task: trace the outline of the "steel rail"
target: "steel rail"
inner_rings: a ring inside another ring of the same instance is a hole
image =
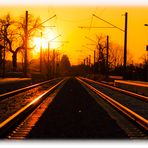
[[[37,106],[41,103],[43,99],[44,99],[52,92],[67,79],[64,79],[62,80],[53,86],[41,95],[34,99],[34,100],[23,107],[15,113],[2,122],[0,124],[0,137],[8,128],[9,130],[9,127],[13,126],[18,119],[18,118],[22,118],[22,117],[26,112],[30,111],[32,106],[36,107]]]
[[[114,107],[120,111],[131,119],[146,130],[147,132],[148,128],[148,120],[144,118],[128,108],[124,106],[118,102],[112,99],[112,98],[101,92],[89,84],[77,77],[76,79],[81,83],[88,87],[88,88],[94,92],[102,98],[108,102]]]
[[[52,79],[53,80],[49,80],[35,84],[34,84],[30,86],[25,87],[15,90],[2,94],[0,94],[0,101],[4,99],[12,96],[17,94],[28,90],[42,85],[46,84],[55,80],[57,79]],[[56,78],[58,79],[60,78]]]
[[[110,89],[115,90],[130,96],[135,97],[143,101],[148,102],[148,97],[146,96],[141,95],[133,92],[129,91],[119,88],[112,86],[99,82],[97,82],[93,80],[87,78],[81,77],[80,78],[90,82],[92,82],[102,86],[110,88]]]

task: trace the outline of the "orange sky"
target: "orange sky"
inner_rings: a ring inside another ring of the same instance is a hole
[[[82,46],[91,42],[84,37],[88,36],[92,39],[96,40],[95,35],[97,34],[110,35],[110,41],[119,44],[123,46],[124,33],[117,29],[90,29],[92,30],[78,28],[78,26],[90,26],[92,20],[92,26],[99,26],[97,27],[110,26],[105,23],[94,17],[92,18],[92,14],[94,13],[98,16],[106,20],[119,27],[124,29],[124,18],[123,14],[128,11],[128,50],[132,55],[135,62],[139,62],[141,56],[146,53],[145,47],[148,42],[148,28],[143,25],[148,22],[148,4],[147,7],[119,6],[109,6],[103,5],[99,6],[99,4],[94,6],[82,6],[84,5],[76,6],[55,6],[57,5],[51,6],[50,5],[44,6],[23,6],[17,5],[1,6],[0,11],[0,17],[8,13],[11,13],[13,17],[24,15],[26,10],[27,10],[32,14],[40,17],[43,21],[55,14],[58,16],[45,24],[46,25],[55,25],[56,27],[52,29],[57,35],[61,34],[63,36],[58,39],[64,41],[69,41],[69,43],[65,43],[60,49],[62,54],[63,53],[68,55],[72,64],[76,64],[81,61],[90,54],[93,54],[93,51],[89,51],[88,49]],[[93,50],[93,45],[88,47]]]

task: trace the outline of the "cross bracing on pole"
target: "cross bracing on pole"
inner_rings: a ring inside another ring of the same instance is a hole
[[[92,14],[93,16],[105,22],[115,28],[119,29],[119,30],[124,32],[126,31],[120,28],[115,25],[114,25],[111,23],[101,18],[94,14]]]

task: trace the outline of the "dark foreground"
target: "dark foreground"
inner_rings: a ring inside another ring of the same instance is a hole
[[[109,116],[96,102],[77,81],[77,80],[73,78],[68,80],[68,81],[55,98],[43,115],[39,120],[28,136],[27,139],[123,139],[128,138],[124,131],[118,126],[114,120],[109,117]]]

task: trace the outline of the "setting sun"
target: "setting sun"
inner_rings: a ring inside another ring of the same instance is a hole
[[[41,32],[42,30],[42,47],[43,51],[48,50],[48,42],[50,46],[50,50],[59,48],[64,44],[64,47],[62,47],[62,51],[70,57],[70,60],[73,66],[81,63],[90,55],[93,57],[94,52],[91,50],[95,50],[95,46],[90,45],[93,44],[91,40],[86,39],[86,36],[93,40],[97,41],[97,36],[109,36],[110,43],[119,45],[123,52],[124,42],[124,32],[116,28],[113,28],[108,24],[99,19],[92,14],[94,14],[104,20],[124,30],[125,15],[124,17],[125,12],[128,12],[128,21],[127,44],[128,56],[131,62],[137,63],[141,63],[147,52],[146,50],[146,46],[148,43],[147,37],[148,31],[148,27],[144,26],[145,23],[147,23],[147,18],[148,14],[147,7],[141,6],[110,6],[100,5],[100,2],[94,6],[93,5],[87,6],[79,5],[81,6],[71,6],[73,5],[65,6],[52,6],[45,3],[45,5],[40,6],[24,6],[16,7],[18,6],[1,7],[1,17],[7,14],[8,10],[12,16],[18,17],[20,15],[25,15],[25,11],[28,10],[29,13],[36,17],[40,17],[41,21],[49,20],[42,25],[46,27],[35,35],[32,40],[31,47],[34,46],[36,47],[31,51],[36,55],[39,54],[41,45]],[[66,43],[62,41],[67,41],[70,43],[66,44]],[[91,63],[94,62],[92,57],[91,59]],[[61,34],[62,38],[58,36]]]
[[[54,33],[54,32],[47,29],[42,33],[42,37],[34,37],[32,42],[33,46],[35,46],[33,51],[33,55],[35,55],[35,56],[39,54],[40,52],[41,47],[43,51],[46,51],[48,48],[52,50],[53,49],[55,49],[59,47],[60,45],[60,41],[56,39],[61,35],[56,35],[56,33]]]
[[[33,42],[35,46],[34,51],[36,52],[40,52],[41,44],[41,38],[35,37],[33,38]]]
[[[36,0],[0,0],[0,139],[2,143],[8,145],[8,140],[30,140],[35,145],[42,146],[49,144],[60,146],[57,142],[49,142],[52,140],[62,140],[61,147],[64,141],[85,140],[88,147],[96,145],[99,146],[104,145],[101,140],[105,140],[105,147],[109,141],[111,146],[124,147],[123,143],[118,142],[118,140],[130,140],[130,147],[134,140],[139,142],[133,146],[140,144],[144,144],[144,140],[148,139],[148,60],[148,0],[142,0],[135,2],[137,0]],[[38,143],[43,139],[47,140],[40,145]],[[69,146],[76,146],[69,142]],[[90,144],[89,139],[95,142]],[[115,140],[114,144],[111,140]],[[32,141],[37,139],[37,142]],[[146,1],[147,3],[140,3]]]

